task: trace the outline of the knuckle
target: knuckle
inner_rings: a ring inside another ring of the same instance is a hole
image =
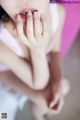
[[[29,39],[34,37],[32,35],[30,32],[29,32],[28,31],[27,35]]]
[[[32,30],[28,30],[27,29],[26,34],[28,37],[29,38],[35,38],[33,36],[33,32],[30,31]]]
[[[23,34],[19,34],[19,38],[22,39],[24,38]]]
[[[36,32],[35,35],[35,37],[39,37],[38,40],[40,37],[41,36],[39,32]]]
[[[35,31],[36,34],[40,34],[41,32],[39,28],[38,27]]]
[[[30,41],[34,41],[34,38],[32,34],[28,34],[27,36]]]
[[[29,30],[27,30],[27,34],[30,35],[31,35],[31,31]]]
[[[21,33],[20,32],[17,32],[19,39],[21,35]]]
[[[48,34],[45,30],[44,35],[44,37],[48,38]]]
[[[26,31],[28,35],[31,35],[31,29],[27,29],[27,31]]]
[[[46,20],[46,16],[43,12],[42,17],[43,18],[41,19]]]
[[[48,30],[48,27],[46,23],[44,23],[44,29],[47,30]]]

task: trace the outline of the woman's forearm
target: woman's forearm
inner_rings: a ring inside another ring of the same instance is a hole
[[[49,69],[48,62],[46,56],[47,55],[41,54],[39,56],[31,55],[33,70],[33,79],[35,80],[34,83],[37,89],[37,86],[39,89],[39,87],[43,89],[45,88],[48,83],[49,79]]]
[[[62,80],[63,76],[63,72],[62,61],[60,52],[51,52],[50,56],[51,54],[51,60],[49,64],[50,66],[50,70],[52,71],[50,71],[52,75],[52,78],[55,83],[58,83]]]
[[[41,79],[38,77],[36,77],[36,79],[34,78],[33,77],[33,72],[36,74],[36,76],[38,71],[32,72],[32,64],[28,63],[28,62],[23,60],[23,59],[19,57],[12,51],[7,47],[5,46],[1,48],[0,46],[0,63],[8,67],[19,79],[30,87],[35,89],[40,90],[42,89],[43,81],[43,79]],[[38,65],[40,64],[38,63],[42,63],[42,62],[38,62],[37,66]],[[37,86],[39,85],[38,82],[39,82],[41,86]],[[34,59],[37,60],[37,58]],[[40,73],[42,71],[41,69]],[[38,78],[40,79],[38,80],[37,78]],[[34,67],[36,67],[35,65]],[[35,85],[36,83],[36,87]],[[6,59],[7,58],[9,59]],[[36,64],[36,61],[35,62]]]

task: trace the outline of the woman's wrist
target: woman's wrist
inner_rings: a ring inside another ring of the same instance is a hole
[[[33,65],[35,63],[39,63],[40,61],[40,64],[45,62],[45,63],[49,64],[47,62],[46,54],[44,53],[36,54],[38,53],[31,53],[31,58]]]
[[[31,58],[35,58],[33,59],[37,58],[46,57],[46,54],[43,52],[40,53],[36,51],[37,52],[31,52],[30,55],[31,53]]]
[[[36,56],[32,54],[31,58],[32,62],[32,66],[33,72],[34,76],[33,74],[34,78],[34,79],[37,85],[39,82],[39,86],[43,89],[44,88],[45,88],[48,83],[49,79],[49,68],[47,59],[45,54],[41,53],[43,54],[38,54],[38,57],[36,54]],[[42,86],[43,87],[41,87],[41,86]]]

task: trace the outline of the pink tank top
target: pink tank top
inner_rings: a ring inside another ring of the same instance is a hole
[[[12,49],[19,57],[23,57],[24,59],[24,54],[22,50],[19,45],[15,39],[4,26],[3,22],[1,22],[0,25],[0,40],[6,44],[10,49],[11,47],[11,51]],[[52,29],[54,34],[57,29],[59,24],[59,20],[58,16],[59,18],[58,13],[58,9],[57,4],[52,4],[52,3],[49,5],[52,18],[53,24]],[[7,67],[1,64],[0,65],[0,72],[6,71],[9,70]],[[53,46],[53,40],[52,40],[49,48],[48,49],[47,53],[49,53],[51,49]]]

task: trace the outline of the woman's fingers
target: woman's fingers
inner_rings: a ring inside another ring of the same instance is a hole
[[[61,110],[64,104],[64,99],[65,98],[61,97],[58,109],[57,113],[59,113]]]
[[[53,98],[53,99],[49,106],[51,107],[49,108],[53,108],[53,105],[54,107],[60,98],[61,96],[61,90],[59,90],[55,95]]]
[[[30,47],[30,44],[27,38],[24,33],[23,27],[23,23],[21,18],[20,15],[17,15],[17,19],[16,26],[17,34],[22,43],[26,45],[28,47]]]
[[[34,12],[34,34],[36,39],[37,39],[38,41],[41,36],[42,30],[41,32],[41,27],[40,18],[38,12]]]
[[[47,38],[48,36],[48,27],[46,17],[44,14],[41,14],[42,27],[42,33],[44,38]]]
[[[56,108],[53,107],[52,109],[49,109],[49,114],[51,115],[55,114],[59,114],[64,104],[64,100],[62,96],[61,97],[56,105]]]
[[[27,15],[26,30],[26,34],[29,40],[34,44],[35,44],[36,40],[35,42],[34,36],[33,23],[33,19],[31,11],[29,11]]]
[[[22,20],[20,16],[21,15],[17,15],[17,20],[16,24],[17,32],[18,37],[19,37],[23,36],[24,32],[23,29],[23,25]]]
[[[21,19],[20,15],[18,15],[17,24],[17,32],[18,36],[20,39],[24,44],[25,45],[29,48],[32,48],[29,50],[36,50],[34,51],[38,50],[44,52],[45,52],[46,46],[48,45],[49,37],[48,33],[48,29],[47,25],[48,26],[44,15],[41,15],[40,18],[38,12],[34,12],[34,14],[33,16],[31,11],[28,11],[28,13],[26,17],[27,19],[25,21],[26,24],[24,24],[22,19]],[[40,49],[42,50],[39,50]]]

